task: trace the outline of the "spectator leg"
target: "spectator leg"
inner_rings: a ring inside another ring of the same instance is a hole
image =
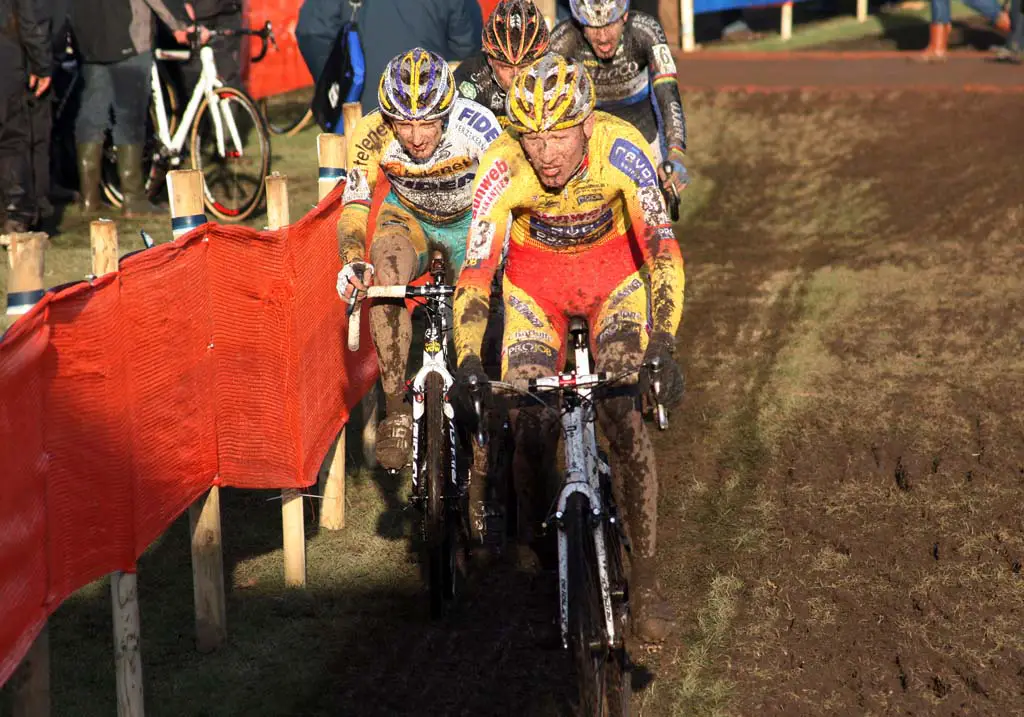
[[[83,87],[80,108],[75,123],[76,149],[82,212],[89,214],[99,212],[101,205],[100,195],[101,165],[104,136],[110,125],[110,114],[114,99],[114,87],[111,75],[111,65],[87,63],[81,67]]]
[[[26,232],[36,221],[36,212],[30,162],[30,143],[31,131],[25,96],[25,90],[19,67],[17,73],[11,71],[10,76],[0,79],[0,165],[0,192],[3,196],[6,216],[1,233]]]

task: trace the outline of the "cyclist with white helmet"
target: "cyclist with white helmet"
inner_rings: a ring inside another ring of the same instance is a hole
[[[545,20],[533,0],[501,0],[485,21],[482,36],[482,53],[463,61],[455,70],[456,87],[462,96],[480,103],[492,110],[504,127],[507,123],[505,112],[505,97],[514,77],[520,69],[546,52],[549,44],[549,33]]]
[[[597,107],[627,121],[638,129],[649,143],[657,167],[666,159],[673,165],[671,182],[679,192],[690,180],[684,163],[687,139],[684,113],[676,76],[676,67],[663,29],[657,19],[645,13],[630,9],[630,0],[568,0],[573,19],[564,21],[552,31],[550,50],[582,62],[594,80],[597,96]]]
[[[350,148],[351,166],[343,196],[344,207],[338,222],[339,249],[343,266],[336,286],[343,297],[376,281],[384,285],[407,284],[425,272],[428,250],[440,247],[457,277],[463,262],[471,212],[471,188],[480,157],[501,131],[495,116],[483,106],[457,96],[451,70],[443,58],[419,47],[393,58],[381,76],[378,91],[379,109],[364,117],[357,126]],[[379,464],[394,471],[410,462],[412,417],[404,395],[405,373],[412,336],[411,319],[402,302],[377,301],[369,310],[370,331],[377,353],[387,413],[378,430],[376,450]],[[391,184],[372,228],[372,242],[366,246],[371,201],[381,174]]]
[[[562,369],[566,350],[565,336],[570,316],[587,317],[598,370],[614,374],[633,370],[657,357],[661,363],[662,400],[669,406],[682,399],[683,377],[674,356],[675,334],[682,318],[684,279],[683,260],[670,223],[647,142],[631,124],[603,112],[595,112],[595,87],[581,64],[551,52],[518,73],[507,96],[508,127],[483,156],[473,191],[473,213],[466,258],[454,298],[454,325],[457,357],[456,398],[463,410],[472,405],[470,385],[487,380],[481,358],[492,278],[502,262],[506,234],[503,289],[505,318],[501,373],[507,382],[550,375]],[[632,545],[630,590],[635,632],[647,641],[663,640],[672,624],[672,615],[658,589],[655,567],[658,480],[653,449],[639,407],[639,396],[617,395],[598,403],[598,419],[610,447],[617,502],[624,510]],[[547,514],[542,475],[551,467],[560,427],[558,415],[551,408],[528,406],[511,412],[515,439],[513,470],[519,500],[522,543],[517,548],[521,562],[536,563],[529,542]],[[640,273],[646,269],[651,279],[651,304]]]

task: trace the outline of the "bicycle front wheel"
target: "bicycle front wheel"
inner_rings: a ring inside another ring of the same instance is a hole
[[[191,143],[192,167],[202,171],[205,180],[204,201],[207,209],[218,219],[225,222],[239,222],[248,218],[259,206],[264,194],[265,179],[269,175],[271,159],[269,133],[254,101],[243,91],[232,87],[220,87],[215,90],[220,122],[215,121],[214,107],[206,96],[200,106],[192,126]],[[223,152],[218,142],[218,124],[222,131]]]
[[[449,419],[444,415],[444,381],[438,373],[429,373],[425,383],[425,407],[423,432],[422,469],[420,473],[424,480],[426,491],[424,532],[431,616],[436,619],[443,617],[451,600],[456,596],[461,576],[458,503],[451,481],[452,450]]]
[[[569,637],[571,651],[578,682],[579,696],[578,714],[582,717],[624,717],[630,713],[629,667],[624,646],[609,646],[603,611],[603,603],[589,502],[582,494],[570,495],[565,512],[565,528],[568,545]]]

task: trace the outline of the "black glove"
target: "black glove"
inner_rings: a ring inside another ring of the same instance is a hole
[[[640,372],[639,388],[642,394],[647,392],[656,378],[659,382],[660,389],[659,396],[660,402],[667,407],[672,407],[677,405],[682,401],[685,385],[683,374],[680,366],[673,356],[675,343],[674,337],[666,332],[655,332],[651,337],[648,347],[644,356],[644,366]],[[650,363],[656,359],[660,367],[656,373],[651,371]]]
[[[491,397],[489,378],[485,371],[481,360],[478,356],[470,355],[463,360],[459,366],[454,377],[453,404],[455,408],[461,415],[462,419],[475,427],[477,419],[475,404],[475,400],[479,399],[482,412],[490,407]]]

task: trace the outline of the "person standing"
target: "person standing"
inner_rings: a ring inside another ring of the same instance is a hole
[[[147,199],[142,171],[146,116],[150,99],[149,84],[155,34],[154,11],[174,33],[175,41],[186,42],[186,23],[171,12],[163,0],[76,0],[72,3],[71,24],[82,61],[83,93],[75,130],[82,209],[87,213],[98,212],[100,205],[100,178],[104,133],[110,126],[109,117],[112,109],[114,118],[112,133],[117,156],[117,167],[123,199],[122,212],[125,217],[152,215],[159,210]]]
[[[37,219],[37,208],[30,163],[31,119],[27,105],[27,94],[40,97],[48,90],[51,80],[51,65],[48,18],[43,17],[36,0],[0,0],[0,192],[3,196],[6,216],[1,230],[4,234],[28,231]]]
[[[365,58],[365,84],[360,100],[365,115],[378,106],[376,82],[392,58],[416,46],[443,57],[446,61],[463,60],[480,51],[483,22],[478,0],[359,0],[305,0],[300,10],[295,33],[301,52],[314,79],[318,78],[340,29],[356,12]]]

